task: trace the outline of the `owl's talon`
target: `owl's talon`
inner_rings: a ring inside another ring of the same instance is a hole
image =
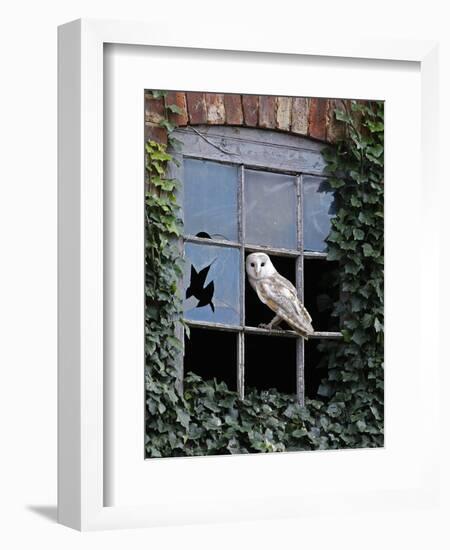
[[[268,324],[261,323],[257,326],[260,328],[264,328],[263,329],[275,331],[280,332],[282,332],[282,329],[275,326],[270,323]]]

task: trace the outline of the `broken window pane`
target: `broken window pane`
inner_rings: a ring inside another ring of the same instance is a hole
[[[296,198],[296,184],[295,177],[287,175],[246,169],[244,183],[245,227],[245,239],[247,244],[252,244],[293,249],[297,249]]]
[[[339,297],[338,272],[339,263],[322,259],[305,259],[303,268],[304,278],[304,303],[312,318],[313,327],[317,331],[339,331],[339,322],[338,317],[333,315],[334,306]]]
[[[189,337],[185,336],[184,373],[192,372],[200,376],[205,380],[210,380],[215,379],[220,382],[225,382],[230,390],[236,391],[237,387],[236,370],[237,344],[237,333],[229,331],[197,329],[198,328],[191,328]]]
[[[275,314],[271,309],[260,300],[255,290],[251,287],[248,276],[245,277],[245,325],[257,327],[262,323],[267,324],[274,318]],[[277,256],[270,254],[271,260],[276,270],[295,285],[296,279],[296,259],[284,256]],[[289,327],[284,322],[279,327],[284,328]]]
[[[331,228],[331,220],[334,216],[336,211],[333,191],[328,184],[326,179],[312,176],[303,176],[303,190],[304,206],[303,210],[304,220],[303,224],[304,236],[304,249],[310,251],[325,252],[327,247],[325,240],[328,236]]]
[[[279,391],[288,394],[295,394],[296,390],[296,342],[295,338],[272,336],[253,335],[245,334],[245,378],[246,392],[250,389],[267,390],[274,388]]]
[[[240,325],[240,250],[232,248],[186,243],[185,248],[184,299],[184,319],[220,323],[232,325]]]
[[[210,161],[191,159],[184,159],[184,230],[185,234],[202,237],[236,241],[238,237],[237,209],[238,171],[237,166],[226,165]]]

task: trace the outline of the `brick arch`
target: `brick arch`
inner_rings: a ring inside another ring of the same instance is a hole
[[[332,111],[343,101],[333,99],[254,95],[192,92],[169,92],[166,99],[155,99],[149,94],[145,94],[145,131],[146,139],[153,139],[160,142],[167,142],[167,131],[159,126],[164,114],[164,100],[167,105],[174,104],[180,108],[182,114],[171,114],[169,119],[181,127],[191,125],[226,125],[275,130],[308,137],[327,143],[334,143],[344,135],[345,129],[343,124],[335,119]]]

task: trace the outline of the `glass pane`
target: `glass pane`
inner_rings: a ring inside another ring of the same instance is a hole
[[[215,322],[234,325],[240,325],[240,250],[232,248],[186,243],[185,248],[184,299],[184,315],[186,319],[200,321]]]
[[[297,249],[296,208],[296,184],[295,177],[286,175],[252,170],[246,170],[244,182],[245,230],[245,243],[284,248]]]
[[[303,211],[304,221],[303,225],[304,237],[304,249],[308,251],[312,251],[325,252],[327,247],[325,240],[328,236],[331,226],[331,220],[334,216],[336,212],[335,207],[334,195],[326,180],[327,179],[309,176],[303,176],[303,187],[304,207]]]
[[[238,237],[237,206],[238,167],[202,160],[184,159],[184,228],[185,234],[236,241]]]

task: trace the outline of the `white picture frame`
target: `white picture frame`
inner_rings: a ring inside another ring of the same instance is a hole
[[[203,475],[209,480],[201,489],[202,498],[196,499],[187,486],[171,485],[171,508],[163,499],[164,484],[160,483],[146,499],[134,498],[137,493],[127,489],[143,481],[134,457],[120,456],[118,462],[125,465],[117,476],[107,464],[120,445],[105,446],[105,429],[114,398],[114,388],[104,384],[104,208],[104,142],[104,57],[106,44],[168,48],[173,52],[201,52],[211,61],[222,52],[238,52],[250,62],[254,56],[280,61],[308,56],[308,64],[327,58],[342,64],[356,60],[360,69],[376,59],[381,64],[404,62],[417,64],[420,99],[420,124],[413,125],[416,144],[421,140],[422,147],[416,151],[421,168],[420,176],[411,174],[411,181],[417,177],[417,195],[411,207],[422,216],[417,228],[418,247],[420,317],[429,321],[420,325],[414,354],[416,362],[410,388],[427,412],[427,428],[431,441],[436,429],[438,364],[438,332],[435,325],[438,313],[436,274],[433,269],[438,253],[438,234],[435,216],[437,180],[435,171],[437,144],[437,46],[435,42],[382,40],[353,41],[342,38],[286,37],[283,42],[272,43],[270,37],[258,38],[255,33],[245,37],[231,37],[217,33],[212,37],[198,38],[182,26],[174,27],[170,36],[155,24],[92,20],[79,20],[59,27],[59,173],[59,251],[58,454],[58,516],[60,523],[82,530],[121,528],[226,520],[297,516],[321,512],[339,505],[340,509],[418,506],[436,503],[439,482],[436,449],[433,443],[412,459],[411,475],[398,487],[387,474],[394,463],[389,461],[389,438],[387,442],[386,461],[376,451],[352,451],[352,464],[367,460],[367,467],[376,468],[378,463],[388,478],[381,490],[367,486],[357,493],[338,484],[327,487],[319,481],[307,490],[297,485],[285,493],[253,490],[244,486],[231,498],[210,485],[215,472],[229,470],[228,475],[244,476],[246,468],[256,468],[270,479],[282,465],[283,471],[292,474],[306,466],[313,472],[317,461],[327,468],[333,463],[348,469],[348,453],[286,453],[282,456],[233,457],[233,468],[228,457],[216,457],[154,461],[154,477],[170,479],[177,469],[180,480],[187,475]],[[134,419],[130,396],[125,389],[120,406],[125,406],[122,427]],[[394,392],[398,400],[394,408],[411,407],[411,399]],[[131,448],[139,449],[137,432],[132,430]],[[119,497],[111,496],[111,483],[117,484]],[[406,440],[401,442],[403,458],[408,451]],[[180,77],[176,89],[188,89]],[[127,470],[137,472],[133,479],[126,478]],[[426,367],[424,341],[429,343]],[[141,134],[128,141],[138,144]],[[426,252],[429,262],[421,262]],[[133,153],[127,149],[124,158]],[[299,90],[296,95],[309,95]]]

